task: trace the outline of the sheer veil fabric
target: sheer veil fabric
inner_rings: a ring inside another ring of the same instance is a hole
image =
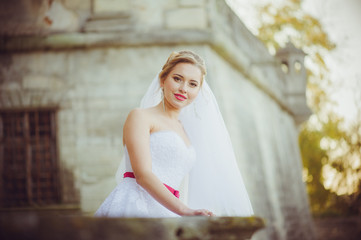
[[[253,215],[253,210],[238,167],[230,138],[216,100],[205,79],[200,91],[196,99],[189,105],[181,110],[179,118],[192,144],[196,151],[197,160],[187,179],[188,185],[181,191],[181,195],[187,196],[186,203],[190,208],[197,209],[208,209],[218,216],[248,216]],[[146,93],[143,97],[140,106],[142,108],[148,108],[157,105],[161,100],[161,91],[158,74],[153,80]],[[121,181],[124,167],[120,167],[117,172],[117,182]]]

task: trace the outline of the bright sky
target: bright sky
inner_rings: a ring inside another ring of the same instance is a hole
[[[319,19],[325,30],[329,35],[332,41],[336,43],[337,47],[324,59],[330,68],[331,78],[334,88],[331,96],[338,106],[334,109],[338,114],[349,120],[356,120],[357,107],[361,113],[361,30],[360,26],[361,20],[361,0],[303,0],[303,6],[304,10]],[[232,8],[233,7],[241,19],[252,32],[256,34],[259,23],[255,7],[268,3],[279,4],[288,0],[258,0],[254,1],[244,0],[226,0]]]

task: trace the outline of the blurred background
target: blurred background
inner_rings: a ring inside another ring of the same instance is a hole
[[[360,1],[295,1],[256,1],[251,4],[241,0],[239,1],[229,1],[240,17],[253,33],[259,37],[266,45],[271,53],[291,38],[295,45],[303,49],[307,55],[305,59],[305,65],[308,70],[307,101],[313,112],[309,120],[303,124],[299,138],[304,167],[303,178],[307,184],[313,213],[319,215],[345,214],[349,215],[360,214],[360,178],[361,150],[360,146],[361,102],[361,72],[359,68],[361,62],[359,56],[361,49],[359,42],[361,38],[361,33],[357,30],[361,17],[357,13],[361,8]]]
[[[361,50],[359,29],[361,4],[358,0],[339,1],[335,0],[260,0],[256,1],[236,0],[154,0],[59,0],[13,1],[1,0],[0,6],[0,211],[2,215],[15,212],[40,212],[46,214],[91,216],[116,184],[114,176],[122,157],[122,126],[129,111],[139,105],[141,97],[172,51],[187,49],[193,50],[205,59],[208,70],[207,79],[215,94],[232,139],[238,162],[256,215],[266,219],[267,227],[255,234],[252,239],[361,239],[361,184],[361,74],[359,57]]]

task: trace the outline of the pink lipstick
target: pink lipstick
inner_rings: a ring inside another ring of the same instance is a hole
[[[180,94],[174,94],[175,98],[181,101],[183,101],[187,99],[186,97]]]

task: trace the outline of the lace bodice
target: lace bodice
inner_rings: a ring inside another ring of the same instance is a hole
[[[152,171],[162,182],[176,189],[178,189],[183,179],[190,171],[195,161],[195,149],[191,146],[187,146],[183,140],[176,132],[170,131],[161,131],[150,134],[150,149],[152,161]],[[153,198],[147,191],[137,184],[135,178],[124,178],[109,195],[101,205],[94,216],[121,217],[179,217],[178,215],[168,210]],[[125,163],[127,172],[132,172],[129,156],[125,147]]]
[[[152,170],[155,175],[164,183],[174,188],[178,188],[185,175],[190,171],[194,163],[195,159],[195,149],[191,146],[187,146],[184,141],[176,132],[172,131],[159,131],[151,134],[150,137],[150,147],[152,162]],[[126,172],[132,172],[129,156],[126,147],[125,150],[125,156]]]

